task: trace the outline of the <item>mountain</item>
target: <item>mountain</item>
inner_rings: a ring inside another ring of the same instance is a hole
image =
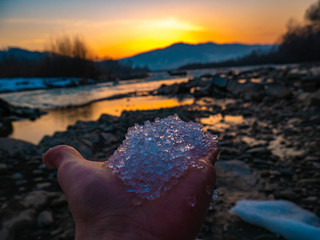
[[[120,62],[124,64],[129,64],[134,67],[145,66],[152,70],[166,70],[175,69],[183,65],[194,63],[200,63],[217,62],[241,57],[250,54],[253,50],[265,52],[270,50],[274,45],[262,45],[254,44],[256,45],[236,44],[219,44],[211,42],[206,43],[196,44],[176,43],[168,47],[154,50],[135,55],[131,57],[120,59]]]
[[[0,60],[4,59],[5,58],[13,58],[23,60],[32,60],[34,61],[39,60],[47,55],[47,53],[43,52],[33,51],[29,51],[24,49],[18,48],[9,48],[5,50],[0,50]]]

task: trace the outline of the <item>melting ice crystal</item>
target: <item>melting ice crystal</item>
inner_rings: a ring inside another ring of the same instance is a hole
[[[162,190],[168,190],[177,183],[177,179],[190,167],[201,167],[201,165],[197,160],[208,153],[212,142],[216,142],[217,137],[209,134],[204,134],[201,126],[193,122],[184,122],[176,114],[163,119],[155,119],[155,122],[146,121],[144,125],[136,125],[128,129],[127,137],[106,164],[116,174],[120,177],[127,186],[129,192],[133,192],[143,199],[154,199],[159,197]]]

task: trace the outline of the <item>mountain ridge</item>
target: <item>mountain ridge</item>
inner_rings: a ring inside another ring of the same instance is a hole
[[[204,63],[228,60],[238,58],[249,54],[253,51],[267,52],[275,45],[265,44],[248,44],[234,43],[220,44],[213,42],[208,42],[196,44],[185,43],[183,42],[178,42],[163,48],[160,48],[144,52],[125,58],[119,59],[120,63],[132,65],[134,67],[142,67],[146,66],[153,70],[172,70],[186,64],[197,63]]]

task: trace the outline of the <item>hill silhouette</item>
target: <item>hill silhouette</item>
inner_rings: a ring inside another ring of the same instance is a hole
[[[134,66],[146,66],[152,70],[166,70],[175,69],[182,65],[193,63],[206,63],[214,61],[217,62],[237,58],[248,54],[253,51],[266,52],[272,48],[272,45],[263,45],[255,44],[257,45],[237,44],[239,43],[231,44],[219,44],[212,42],[197,44],[189,44],[181,42],[170,45],[167,47],[146,52],[130,57],[119,60],[122,63]]]

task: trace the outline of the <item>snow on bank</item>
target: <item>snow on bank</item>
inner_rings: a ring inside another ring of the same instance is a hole
[[[279,234],[289,240],[297,240],[301,239],[308,240],[320,240],[320,222],[318,217],[314,214],[297,206],[289,201],[279,200],[258,201],[256,200],[241,200],[229,211],[235,214],[242,218],[246,222],[266,228],[272,232]]]
[[[72,86],[79,85],[81,79],[77,78],[0,78],[0,92],[5,92],[12,91],[12,92],[25,90],[38,89],[43,89],[59,87]]]

